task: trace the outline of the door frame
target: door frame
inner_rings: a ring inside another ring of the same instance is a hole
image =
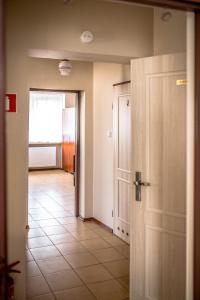
[[[6,146],[5,135],[5,104],[4,100],[5,96],[5,53],[4,30],[4,17],[3,0],[0,0],[0,258],[3,260],[0,260],[0,299],[7,299],[6,278],[7,254],[7,229],[6,206],[6,160],[5,151]]]
[[[81,95],[81,91],[77,90],[72,90],[52,89],[48,89],[34,88],[30,88],[29,91],[35,91],[54,92],[69,93],[73,93],[77,95],[76,100],[75,106],[76,116],[76,130],[75,137],[76,135],[75,152],[75,199],[75,217],[79,217],[80,215],[80,210],[79,212],[80,206],[80,199],[79,195],[80,187],[80,107]]]

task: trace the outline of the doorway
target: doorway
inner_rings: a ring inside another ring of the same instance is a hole
[[[54,91],[32,89],[29,94],[30,98],[29,121],[29,210],[31,221],[36,221],[31,214],[37,213],[40,205],[45,204],[46,198],[46,205],[49,209],[48,204],[52,203],[52,211],[58,211],[53,217],[79,216],[78,180],[79,160],[78,154],[79,152],[79,144],[78,140],[79,134],[79,104],[78,92]],[[44,203],[38,203],[33,199],[40,198],[44,199]],[[44,219],[50,217],[49,212],[45,212]],[[56,197],[56,201],[52,201],[52,197]]]

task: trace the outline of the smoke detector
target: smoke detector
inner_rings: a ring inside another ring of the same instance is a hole
[[[82,33],[80,37],[81,42],[87,44],[93,42],[94,38],[94,34],[90,31],[86,31],[82,32]]]
[[[172,17],[172,13],[169,11],[165,11],[167,12],[162,13],[161,18],[162,21],[166,22],[170,21]]]
[[[68,60],[63,60],[59,62],[59,70],[61,75],[64,76],[69,76],[72,70],[72,65],[70,61]]]

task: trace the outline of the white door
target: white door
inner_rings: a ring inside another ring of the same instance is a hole
[[[136,173],[141,176],[141,181],[148,182],[151,186],[143,186],[138,179],[136,188],[133,184],[133,197],[131,205],[131,300],[185,300],[186,253],[186,79],[186,55],[178,54],[155,57],[133,60],[131,66],[132,95],[134,100],[134,107],[132,111],[133,145],[133,177]]]
[[[114,124],[113,122],[114,142],[114,234],[115,234],[125,241],[129,243],[130,210],[131,184],[132,186],[131,177],[131,103],[130,88],[130,84],[126,84],[122,86],[120,85],[115,87],[115,98],[113,108]]]

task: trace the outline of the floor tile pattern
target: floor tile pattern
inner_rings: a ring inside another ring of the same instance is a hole
[[[91,300],[95,299],[104,300],[124,300],[129,298],[129,246],[112,234],[94,222],[84,222],[74,217],[74,194],[73,179],[71,175],[62,171],[54,170],[56,171],[44,171],[30,172],[29,177],[29,224],[30,228],[28,232],[26,253],[27,263],[27,300]]]

